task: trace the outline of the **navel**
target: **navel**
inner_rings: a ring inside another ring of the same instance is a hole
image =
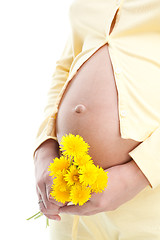
[[[86,109],[86,107],[84,105],[80,104],[76,106],[74,110],[75,110],[76,113],[83,113]]]

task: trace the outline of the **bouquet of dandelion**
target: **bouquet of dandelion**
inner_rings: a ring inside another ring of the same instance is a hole
[[[93,161],[88,153],[89,145],[85,142],[81,136],[69,134],[62,137],[60,145],[60,149],[62,154],[59,158],[55,158],[53,163],[50,163],[49,169],[51,177],[53,175],[53,183],[50,194],[58,201],[63,203],[67,202],[71,202],[76,205],[82,205],[87,202],[90,198],[92,192],[99,193],[103,191],[107,185],[107,178],[108,180],[107,173],[100,167],[94,165]]]
[[[100,193],[104,190],[107,185],[108,177],[106,172],[100,167],[94,165],[93,161],[88,153],[89,147],[88,143],[85,142],[81,136],[77,135],[70,134],[62,137],[60,144],[60,148],[61,156],[58,158],[53,159],[53,163],[51,163],[47,170],[51,173],[49,175],[53,177],[53,183],[51,189],[50,195],[56,199],[56,201],[63,203],[70,202],[74,204],[82,206],[84,204],[90,199],[93,192]],[[28,219],[28,220],[34,217],[35,219],[43,215],[40,211],[34,215]],[[48,224],[48,218],[47,220],[47,226]]]

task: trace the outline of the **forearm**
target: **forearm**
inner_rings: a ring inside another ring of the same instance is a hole
[[[108,177],[108,183],[106,188],[104,192],[97,194],[92,194],[91,198],[87,203],[82,206],[78,206],[74,205],[61,207],[60,209],[60,213],[64,213],[76,215],[85,215],[87,216],[99,213],[100,212],[104,212],[113,211],[120,207],[123,204],[131,200],[141,191],[146,187],[150,184],[149,183],[147,179],[141,171],[133,160],[129,162],[121,165],[119,165],[106,169]]]
[[[57,141],[52,139],[49,139],[47,140],[40,145],[35,152],[35,163],[39,158],[40,157],[41,159],[45,159],[46,157],[48,158],[52,157],[53,159],[53,155],[55,157],[59,157],[59,145]]]
[[[146,177],[138,166],[135,162],[136,161],[132,160],[131,161],[123,165],[122,166],[122,173],[123,175],[125,171],[125,174],[124,178],[124,184],[126,185],[126,189],[132,189],[132,185],[134,190],[135,189],[137,193],[139,192],[147,186],[151,184],[150,183]]]

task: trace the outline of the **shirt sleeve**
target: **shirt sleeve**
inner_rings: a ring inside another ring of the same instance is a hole
[[[67,40],[61,54],[59,59],[56,62],[56,66],[54,72],[52,76],[51,83],[47,96],[47,102],[43,112],[42,121],[40,125],[39,127],[38,125],[37,135],[36,135],[34,144],[33,149],[33,158],[34,160],[36,150],[42,143],[48,139],[53,139],[57,141],[57,139],[55,131],[55,123],[57,108],[56,104],[57,98],[63,87],[68,77],[70,68],[73,61],[72,39],[71,34],[71,32],[68,36]]]
[[[153,188],[157,187],[160,183],[160,127],[158,127],[148,138],[134,149],[129,154],[139,167],[150,183],[152,188]]]

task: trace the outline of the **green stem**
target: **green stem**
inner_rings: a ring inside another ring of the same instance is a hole
[[[38,212],[32,216],[25,220],[29,220],[35,217],[40,214],[42,214],[40,211]]]
[[[46,218],[46,229],[49,225],[49,220],[50,219]]]
[[[39,215],[34,218],[35,219],[36,219],[42,216],[43,214],[44,213],[40,213]]]

